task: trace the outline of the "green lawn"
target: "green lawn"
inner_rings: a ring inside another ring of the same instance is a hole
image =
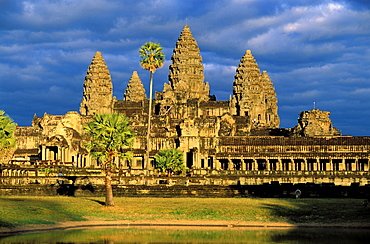
[[[355,223],[370,224],[370,207],[362,206],[363,200],[359,199],[300,199],[228,198],[115,198],[115,207],[106,207],[101,204],[105,198],[65,197],[0,197],[0,227],[12,228],[33,225],[51,225],[69,221],[102,220],[106,221],[123,220],[205,220],[212,220],[274,222],[285,222],[295,224],[322,224]]]

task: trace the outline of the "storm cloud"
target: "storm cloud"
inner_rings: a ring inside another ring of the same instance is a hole
[[[330,1],[300,0],[296,1],[270,0],[152,0],[148,1],[94,0],[33,0],[26,1],[0,0],[0,107],[21,126],[29,126],[34,115],[41,116],[45,113],[64,114],[69,111],[78,111],[82,95],[82,87],[87,68],[96,51],[101,51],[111,73],[116,98],[121,100],[132,71],[138,71],[145,87],[148,87],[149,73],[140,67],[138,50],[146,41],[158,42],[163,46],[166,57],[165,66],[156,72],[154,78],[154,90],[161,91],[168,78],[168,68],[172,51],[184,25],[188,24],[199,45],[205,69],[205,79],[210,83],[211,93],[216,95],[217,100],[228,100],[232,92],[232,85],[236,68],[247,49],[251,50],[257,61],[260,69],[268,72],[274,84],[279,102],[279,112],[282,128],[290,128],[297,125],[298,112],[315,108],[331,112],[330,116],[335,126],[345,135],[370,135],[370,42],[370,5],[368,1]]]

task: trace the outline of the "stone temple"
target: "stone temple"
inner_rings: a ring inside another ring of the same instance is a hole
[[[280,119],[278,113],[278,101],[272,81],[266,71],[261,71],[251,51],[247,50],[241,58],[233,79],[233,93],[228,101],[218,101],[210,92],[210,85],[205,80],[200,49],[190,30],[189,26],[185,25],[175,45],[169,68],[168,82],[164,84],[162,91],[156,92],[153,100],[152,123],[150,138],[150,157],[148,165],[145,156],[149,100],[146,96],[145,89],[138,73],[134,70],[121,100],[113,96],[113,86],[109,70],[101,52],[96,52],[88,68],[83,86],[82,99],[79,112],[71,111],[64,115],[55,115],[45,114],[41,117],[34,116],[31,127],[18,127],[16,132],[17,142],[17,149],[12,162],[16,164],[52,164],[70,165],[78,169],[99,168],[99,163],[90,157],[84,145],[88,139],[83,130],[83,126],[96,113],[121,113],[129,117],[136,136],[134,147],[126,149],[134,152],[134,160],[130,163],[123,160],[117,163],[121,172],[128,172],[132,175],[152,175],[154,155],[161,149],[177,148],[183,151],[186,165],[193,175],[248,175],[252,177],[256,175],[276,176],[280,182],[295,182],[297,174],[304,177],[298,178],[304,182],[315,178],[316,182],[326,182],[340,184],[349,184],[354,183],[369,184],[370,137],[343,136],[334,128],[327,112],[316,109],[301,112],[295,128],[280,128]],[[248,182],[254,184],[268,182],[273,178],[264,180]]]

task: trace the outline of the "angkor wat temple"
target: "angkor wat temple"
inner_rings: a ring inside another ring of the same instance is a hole
[[[295,128],[280,128],[280,119],[278,113],[278,101],[272,81],[266,71],[261,72],[255,59],[250,50],[246,51],[237,68],[233,84],[233,93],[228,101],[217,101],[215,96],[211,95],[209,83],[204,81],[204,69],[199,47],[190,30],[189,26],[185,25],[175,46],[169,68],[168,83],[165,83],[162,91],[156,92],[153,101],[150,160],[147,166],[145,156],[149,101],[138,73],[134,71],[121,100],[113,96],[113,87],[110,73],[101,52],[96,52],[88,68],[83,87],[82,99],[79,112],[71,111],[64,115],[55,115],[45,114],[41,117],[34,116],[31,127],[17,127],[17,149],[11,164],[24,165],[40,165],[45,164],[72,165],[76,168],[99,168],[98,162],[90,157],[84,145],[88,139],[84,133],[83,126],[96,113],[122,113],[129,117],[136,136],[134,146],[128,149],[134,152],[133,162],[122,161],[118,162],[120,172],[128,172],[132,175],[150,175],[154,172],[152,166],[155,154],[162,149],[177,148],[183,151],[186,165],[193,175],[230,175],[249,176],[249,184],[260,184],[267,182],[260,177],[273,175],[281,182],[323,182],[347,185],[353,183],[364,185],[369,183],[370,137],[343,136],[334,128],[327,112],[316,109],[301,112]]]

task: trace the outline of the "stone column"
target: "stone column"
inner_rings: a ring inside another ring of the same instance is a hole
[[[282,171],[283,167],[282,169],[282,161],[280,157],[279,156],[278,161],[276,165],[276,171]]]
[[[294,159],[292,158],[290,158],[290,161],[287,165],[287,170],[289,171],[293,171],[294,169]]]
[[[299,169],[302,169],[302,161],[299,159],[298,158],[295,164],[294,163],[295,167],[295,171],[302,171]]]
[[[65,147],[63,151],[63,162],[67,162],[68,160],[68,151],[69,151],[68,147]]]
[[[285,167],[285,171],[290,171],[290,167],[292,167],[290,165],[292,160],[290,157],[288,162],[288,160],[286,160]]]
[[[91,161],[89,153],[87,156],[86,154],[86,166],[89,167],[91,166]],[[122,162],[125,160],[120,161]]]
[[[65,152],[66,150],[65,149],[67,148],[61,147],[60,150],[60,161],[63,162],[65,161]]]
[[[343,165],[343,169],[344,171],[348,171],[347,166],[348,161],[345,157]]]
[[[296,171],[302,171],[302,161],[303,160],[299,159],[297,161],[296,167]]]
[[[246,169],[246,163],[243,158],[242,156],[241,159],[241,170],[245,171]]]
[[[267,171],[271,171],[271,164],[269,160],[269,159],[266,158],[265,160],[266,162],[266,169]]]
[[[304,167],[303,171],[308,171],[308,162],[307,158],[304,158]]]
[[[346,159],[342,158],[340,163],[339,164],[339,171],[345,171],[345,160]]]
[[[351,167],[351,171],[355,171],[356,164],[356,160],[350,160]]]
[[[334,167],[332,158],[329,158],[329,171],[334,171]]]
[[[80,157],[78,153],[76,155],[75,163],[76,167],[79,167],[79,159]]]
[[[56,156],[56,155],[54,151],[49,149],[48,152],[49,159],[48,157],[49,160],[54,160]]]
[[[47,147],[46,148],[46,160],[51,160],[52,157],[50,149]]]
[[[57,147],[57,151],[55,152],[53,160],[61,160],[61,150],[60,152],[61,149],[58,145]]]
[[[327,161],[319,159],[318,167],[320,171],[324,171],[323,168],[324,168],[323,165],[327,163],[325,162]],[[326,167],[325,168],[326,170]]]
[[[82,155],[80,154],[78,154],[77,161],[77,167],[82,167]]]
[[[81,168],[84,167],[84,155],[81,154],[80,157],[80,166]]]
[[[318,171],[319,158],[317,157],[314,163],[313,164],[313,171]]]
[[[252,168],[253,166],[253,171],[258,171],[258,164],[256,159],[254,157],[253,160],[253,164]]]
[[[67,156],[68,148],[63,148],[63,157],[62,162],[68,161],[67,160]]]
[[[66,160],[67,162],[71,162],[72,161],[70,149],[68,151],[67,149],[66,156]]]
[[[195,167],[197,169],[201,168],[198,152],[197,148],[196,150],[195,148],[193,151],[193,164]]]
[[[229,157],[228,159],[228,170],[234,170],[234,165],[231,159]]]
[[[43,145],[41,147],[41,160],[46,160],[46,147],[47,146]]]
[[[215,158],[214,160],[215,168],[216,170],[220,170],[221,168],[221,164],[219,160]]]
[[[81,155],[80,160],[80,167],[83,168],[84,168],[85,162],[85,157],[82,153]]]

